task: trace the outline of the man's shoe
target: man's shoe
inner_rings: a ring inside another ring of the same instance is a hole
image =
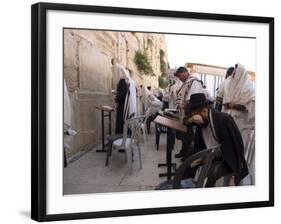
[[[186,154],[182,152],[178,152],[180,153],[175,154],[175,158],[180,158],[185,157]]]

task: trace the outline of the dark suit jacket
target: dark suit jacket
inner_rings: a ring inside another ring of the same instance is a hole
[[[123,120],[125,102],[126,96],[128,90],[128,86],[125,80],[126,79],[120,79],[120,80],[117,86],[117,94],[115,98],[115,102],[117,103],[116,118],[115,133],[118,134],[123,133],[124,118]]]
[[[221,144],[221,148],[223,159],[231,169],[233,171],[235,178],[235,184],[238,185],[241,180],[248,174],[248,169],[244,154],[244,146],[241,134],[235,122],[232,117],[228,114],[214,110],[215,109],[209,109],[212,110],[212,115],[214,127],[215,134],[219,143]],[[202,136],[201,128],[197,127],[195,132],[194,145],[194,151],[196,152],[202,150],[206,148]]]

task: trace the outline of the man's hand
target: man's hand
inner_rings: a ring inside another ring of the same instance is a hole
[[[204,122],[201,116],[202,115],[194,115],[190,117],[185,117],[183,120],[183,124],[185,125],[189,125],[193,123],[198,124],[202,124]]]
[[[201,115],[196,114],[192,116],[192,121],[196,124],[200,124],[204,123],[203,119]]]

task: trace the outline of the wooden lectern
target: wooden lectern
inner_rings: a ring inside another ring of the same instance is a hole
[[[173,142],[170,140],[174,139],[172,137],[172,130],[174,130],[182,132],[187,132],[187,128],[178,120],[172,119],[158,115],[154,121],[156,123],[163,126],[167,127],[167,133],[166,152],[166,163],[164,164],[158,164],[158,167],[163,166],[167,166],[167,173],[160,173],[159,175],[160,177],[167,176],[167,180],[170,180],[172,175],[173,175],[172,170],[172,166],[175,166],[175,164],[172,164],[172,154]]]
[[[101,111],[101,119],[102,135],[102,148],[101,150],[97,149],[96,152],[106,152],[105,147],[104,124],[104,118],[107,117],[108,117],[109,121],[109,135],[111,135],[111,113],[115,110],[111,107],[106,105],[102,106],[99,106],[95,108]],[[107,114],[104,113],[107,112]]]

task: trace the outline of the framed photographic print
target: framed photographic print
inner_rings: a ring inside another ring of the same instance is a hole
[[[271,206],[274,206],[274,18],[159,10],[45,3],[32,4],[32,197],[32,220],[45,221],[154,214]]]

